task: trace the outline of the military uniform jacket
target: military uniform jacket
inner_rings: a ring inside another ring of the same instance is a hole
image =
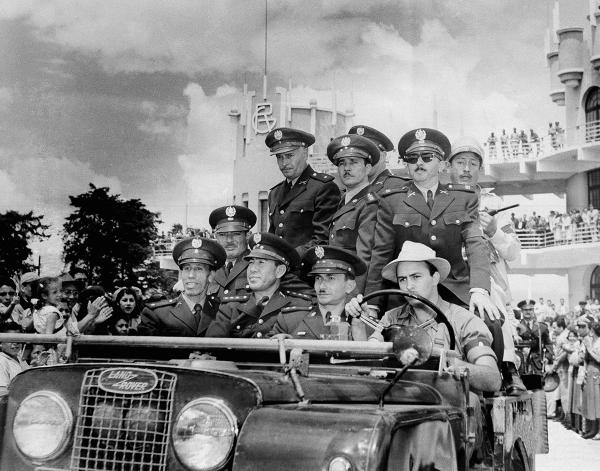
[[[381,200],[372,194],[368,186],[357,194],[347,204],[343,204],[343,199],[333,217],[329,230],[329,245],[343,248],[354,253],[368,264],[374,263],[382,267],[390,260],[381,258],[379,254],[381,248],[393,243],[392,233],[390,228],[391,214],[387,207],[380,207]],[[357,292],[364,293],[367,274],[357,278]],[[381,279],[381,270],[377,278]]]
[[[296,306],[285,309],[279,314],[275,323],[270,333],[270,336],[283,333],[290,335],[294,338],[303,339],[323,339],[330,334],[330,326],[325,324],[323,315],[318,305],[313,306],[301,307]],[[353,318],[342,313],[341,320],[350,324]],[[349,336],[352,340],[352,333],[353,329],[349,329]]]
[[[397,189],[404,187],[411,179],[398,176],[392,173],[389,169],[385,169],[379,174],[377,176],[370,185],[370,191],[378,195],[383,194],[386,190],[390,190]]]
[[[213,297],[207,296],[200,316],[194,315],[186,302],[181,295],[173,300],[159,302],[148,305],[141,313],[141,320],[138,330],[139,335],[168,336],[203,337],[207,329],[216,317],[218,303]]]
[[[446,259],[451,264],[451,272],[443,284],[453,292],[464,302],[468,304],[470,297],[469,290],[476,287],[490,291],[490,256],[479,221],[478,198],[475,192],[463,185],[452,184],[448,185],[439,184],[435,195],[432,209],[429,208],[424,197],[413,182],[400,189],[384,192],[383,199],[392,208],[393,214],[392,220],[395,242],[392,249],[394,253],[388,254],[390,260],[396,257],[404,242],[408,240],[424,244],[432,248],[438,256]],[[376,281],[370,275],[368,285]],[[463,258],[463,247],[465,248],[467,260]],[[376,276],[375,269],[372,276]]]
[[[332,176],[314,171],[311,167],[307,166],[290,191],[285,195],[285,180],[272,188],[269,194],[269,231],[283,238],[296,248],[301,256],[309,248],[315,245],[327,243],[329,225],[332,217],[338,206],[340,199],[340,191]]]
[[[250,291],[247,279],[247,269],[249,261],[242,259],[251,251],[247,250],[236,261],[228,275],[224,266],[220,268],[215,272],[213,282],[208,289],[208,293],[216,296],[220,299],[227,296],[229,297],[248,294]]]
[[[273,327],[281,309],[291,305],[310,306],[310,298],[297,293],[287,294],[278,290],[272,295],[267,303],[262,309],[256,304],[257,300],[253,294],[223,298],[215,321],[207,331],[206,336],[211,337],[257,338],[266,337]]]
[[[553,346],[550,337],[549,330],[546,324],[542,322],[532,321],[531,326],[529,324],[526,320],[522,319],[520,323],[517,327],[518,332],[523,341],[531,342],[531,352],[539,352],[539,337],[541,333],[542,347],[546,347],[547,352],[545,357],[552,358],[553,356]]]

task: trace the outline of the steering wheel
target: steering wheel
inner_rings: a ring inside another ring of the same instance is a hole
[[[375,291],[363,297],[363,302],[367,301],[380,296],[393,294],[415,299],[421,302],[431,308],[437,316],[433,319],[438,323],[444,324],[448,330],[450,338],[450,350],[454,350],[456,345],[456,337],[453,328],[445,314],[432,302],[418,295],[413,294],[397,289],[384,289]]]

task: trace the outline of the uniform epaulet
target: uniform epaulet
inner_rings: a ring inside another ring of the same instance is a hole
[[[299,311],[311,311],[313,308],[312,304],[311,306],[291,306],[282,308],[280,312],[283,314]]]
[[[334,176],[325,173],[315,172],[310,173],[310,177],[316,180],[323,182],[329,182],[334,180]]]
[[[225,296],[221,299],[221,303],[236,302],[247,302],[250,297],[250,295],[239,295],[235,296]]]
[[[448,184],[447,187],[450,191],[461,191],[469,193],[475,193],[475,188],[470,185],[458,184],[452,183],[454,184]]]
[[[403,193],[407,193],[409,189],[406,185],[404,187],[392,189],[392,188],[385,189],[385,190],[380,192],[379,195],[380,197],[384,197],[395,194]]]
[[[302,293],[293,291],[285,290],[287,291],[283,291],[283,294],[287,296],[294,297],[306,300],[312,302],[313,298],[309,295]]]
[[[394,174],[395,173],[390,173],[389,177],[399,179],[408,183],[409,183],[413,180],[409,177],[406,177]]]
[[[269,189],[272,190],[278,187],[283,185],[285,181],[286,180],[282,180],[282,181],[278,183]]]
[[[158,301],[154,303],[149,303],[147,306],[148,308],[153,310],[162,307],[174,305],[178,302],[178,298],[173,298],[173,299]]]

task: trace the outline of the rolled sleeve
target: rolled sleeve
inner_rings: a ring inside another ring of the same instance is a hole
[[[459,341],[463,352],[463,355],[469,363],[475,363],[478,358],[485,356],[490,356],[497,360],[497,358],[491,347],[492,343],[492,336],[489,330],[483,321],[479,318],[473,315],[469,314],[469,318],[462,324]]]

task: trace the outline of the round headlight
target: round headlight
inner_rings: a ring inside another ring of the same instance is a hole
[[[180,461],[187,467],[195,471],[208,471],[218,469],[225,465],[233,448],[237,432],[237,420],[231,409],[220,400],[209,398],[201,398],[193,401],[186,405],[178,415],[173,431],[173,447]]]
[[[18,407],[13,424],[13,433],[17,447],[25,455],[32,460],[46,460],[54,457],[61,452],[68,441],[73,422],[73,415],[65,400],[55,393],[48,391],[40,391],[27,396]]]

